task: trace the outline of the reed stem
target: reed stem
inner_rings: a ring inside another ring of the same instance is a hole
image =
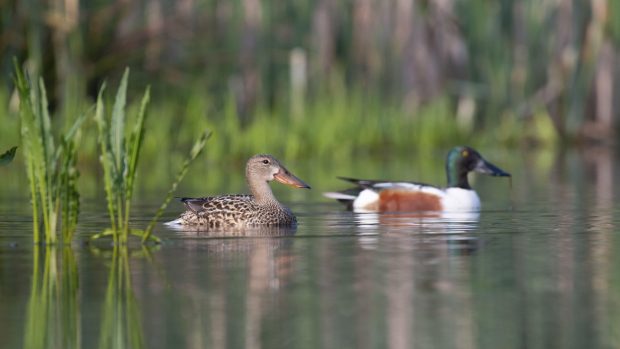
[[[21,125],[20,130],[27,174],[30,185],[33,217],[33,239],[35,243],[55,244],[59,242],[57,227],[59,221],[65,222],[62,235],[62,243],[69,243],[75,230],[79,208],[79,197],[77,193],[76,172],[76,149],[73,145],[86,114],[82,114],[75,119],[70,131],[60,137],[61,141],[57,148],[54,144],[54,135],[52,130],[44,82],[40,78],[38,84],[31,84],[15,59],[14,61],[15,75],[15,84],[19,93],[20,103],[19,109]],[[65,193],[73,193],[64,200]],[[43,231],[39,230],[42,222]]]

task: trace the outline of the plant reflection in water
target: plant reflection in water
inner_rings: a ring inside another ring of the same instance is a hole
[[[72,249],[67,247],[43,246],[35,245],[33,251],[33,263],[32,284],[30,296],[28,303],[24,336],[24,348],[34,349],[43,348],[64,348],[68,349],[81,347],[80,328],[80,312],[78,298],[78,279],[77,266]]]
[[[126,245],[114,245],[111,252],[110,269],[103,308],[99,344],[99,348],[145,348],[141,314],[140,309],[133,290],[129,260],[135,255],[150,258],[150,250],[143,246],[139,251],[134,252]],[[110,252],[92,248],[93,253],[105,256]]]
[[[23,347],[28,349],[49,348],[58,348],[69,349],[82,347],[79,275],[73,250],[69,247],[41,246],[36,245],[33,251],[33,268],[31,292],[27,308]],[[129,260],[136,255],[150,257],[150,251],[145,247],[135,253],[126,246],[114,246],[111,251],[103,251],[93,247],[93,253],[109,259],[110,267],[106,291],[102,311],[99,335],[99,348],[145,348],[140,308],[133,291]]]

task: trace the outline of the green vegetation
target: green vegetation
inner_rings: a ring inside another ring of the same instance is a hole
[[[10,149],[1,155],[0,153],[0,166],[2,166],[6,165],[12,161],[15,155],[17,148],[18,147],[13,147]]]
[[[77,188],[78,171],[76,165],[78,156],[77,143],[85,120],[90,111],[83,113],[76,118],[66,132],[55,139],[53,132],[45,86],[42,78],[36,87],[32,87],[28,78],[15,62],[15,85],[19,93],[19,108],[21,139],[32,202],[34,242],[52,244],[59,242],[70,243],[76,228],[79,211],[79,196]],[[162,215],[174,192],[190,166],[204,148],[210,132],[204,132],[192,147],[189,158],[184,162],[164,201],[146,230],[131,229],[129,222],[139,157],[141,152],[145,130],[146,110],[150,97],[150,88],[146,89],[137,112],[133,128],[127,132],[126,99],[129,70],[127,69],[121,81],[110,113],[106,113],[104,98],[105,84],[101,87],[96,105],[94,118],[99,132],[100,161],[103,168],[105,189],[109,215],[112,227],[102,233],[94,235],[93,238],[111,235],[115,243],[126,244],[130,234],[141,237],[143,243],[149,240],[159,241],[151,234],[157,220]],[[15,147],[0,156],[0,165],[12,161],[16,151]],[[57,236],[58,225],[62,228],[62,241]]]
[[[49,112],[46,90],[42,78],[34,88],[15,61],[15,84],[19,93],[20,102],[19,109],[21,128],[22,146],[30,188],[33,217],[34,242],[39,244],[42,240],[39,223],[42,216],[42,225],[45,243],[53,244],[58,242],[57,225],[61,222],[62,232],[62,242],[70,243],[77,224],[79,209],[79,197],[76,184],[79,173],[76,167],[76,144],[80,127],[85,118],[86,113],[77,117],[68,131],[61,135],[55,144]]]
[[[103,95],[105,88],[105,83],[101,89],[96,103],[95,119],[97,123],[99,132],[98,140],[101,151],[100,159],[104,172],[104,178],[106,197],[108,205],[108,211],[112,227],[108,233],[113,236],[115,243],[126,244],[129,233],[134,233],[141,236],[140,231],[130,229],[129,222],[131,207],[131,202],[135,181],[137,165],[144,132],[144,122],[146,111],[150,96],[150,89],[147,88],[142,100],[135,124],[128,140],[124,130],[126,122],[125,110],[127,83],[129,72],[128,68],[124,74],[116,96],[109,121],[105,114]]]
[[[144,244],[149,238],[155,241],[160,241],[151,234],[156,220],[162,215],[179,183],[185,175],[190,165],[204,149],[209,133],[205,132],[196,142],[191,151],[190,156],[183,165],[165,199],[158,211],[146,230],[132,229],[129,224],[132,200],[135,184],[137,166],[142,147],[145,130],[146,109],[150,99],[150,88],[147,88],[141,101],[134,125],[128,137],[126,135],[125,129],[128,124],[126,114],[126,97],[129,69],[126,69],[117,92],[111,113],[107,117],[103,96],[105,89],[105,83],[101,89],[96,103],[95,119],[98,126],[99,135],[98,140],[101,153],[100,160],[103,168],[105,189],[109,216],[112,227],[100,234],[95,234],[93,238],[111,235],[114,240],[115,244],[127,244],[129,235],[139,236]]]
[[[209,127],[215,131],[214,143],[211,147],[214,157],[246,156],[258,150],[267,149],[286,158],[305,158],[336,160],[341,160],[357,155],[367,155],[382,156],[386,151],[406,153],[466,139],[465,135],[456,124],[450,123],[448,100],[439,100],[420,109],[416,115],[410,114],[397,107],[386,104],[359,91],[348,91],[343,87],[336,92],[308,102],[304,109],[304,116],[296,118],[281,117],[288,114],[285,107],[279,107],[273,112],[266,108],[257,110],[254,119],[244,126],[238,123],[239,117],[236,111],[230,107],[225,110],[224,114],[209,121]]]
[[[262,150],[298,157],[314,157],[338,161],[355,153],[383,155],[387,152],[425,151],[462,142],[474,145],[511,146],[523,143],[550,144],[613,139],[617,113],[612,112],[620,90],[614,62],[620,42],[619,5],[614,1],[599,3],[586,0],[560,0],[550,3],[533,0],[424,2],[420,1],[323,1],[301,0],[283,5],[272,0],[254,2],[243,0],[230,3],[214,0],[200,0],[189,3],[162,0],[154,4],[144,0],[121,4],[110,1],[74,3],[73,7],[61,7],[39,0],[32,0],[26,17],[12,1],[0,5],[6,15],[0,22],[8,38],[0,57],[1,70],[15,53],[27,59],[29,66],[50,82],[51,97],[59,119],[72,118],[81,107],[91,104],[103,79],[119,79],[125,67],[132,66],[132,76],[143,85],[152,84],[153,125],[149,125],[154,141],[145,141],[144,156],[154,160],[160,144],[172,149],[189,147],[197,125],[207,123],[214,132],[210,157],[241,159]],[[0,139],[13,140],[11,114],[1,115]],[[85,136],[84,156],[96,157],[96,144]],[[11,106],[11,92],[0,85],[0,105]]]
[[[551,147],[591,140],[613,143],[618,115],[614,102],[620,99],[616,62],[620,38],[619,5],[614,1],[603,2],[607,7],[588,0],[559,0],[551,3],[534,0],[424,2],[420,1],[296,1],[282,5],[272,0],[223,2],[216,0],[199,0],[189,3],[164,0],[153,3],[143,0],[131,2],[75,2],[69,7],[33,0],[24,12],[24,2],[0,4],[5,15],[0,21],[6,40],[0,43],[0,71],[8,79],[13,55],[21,57],[31,72],[45,78],[55,125],[67,125],[82,110],[95,103],[103,80],[116,85],[129,65],[134,83],[126,91],[128,113],[139,112],[143,86],[152,86],[148,118],[143,122],[149,136],[143,139],[137,173],[147,166],[152,175],[142,178],[132,194],[152,203],[173,179],[198,131],[207,128],[213,131],[206,160],[199,165],[197,174],[188,174],[191,191],[221,192],[230,188],[227,174],[239,171],[245,159],[258,152],[268,152],[293,163],[311,164],[307,170],[324,181],[331,179],[338,170],[367,157],[384,158],[411,154],[432,159],[433,168],[442,169],[434,161],[456,144],[469,144],[481,150],[532,144]],[[92,197],[101,186],[96,122],[84,122],[79,152],[81,192]],[[0,138],[5,145],[19,144],[19,119],[12,85],[0,83]],[[2,171],[15,179],[15,166]],[[3,193],[16,189],[0,188]]]

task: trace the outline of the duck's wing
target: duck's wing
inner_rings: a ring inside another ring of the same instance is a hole
[[[355,187],[335,192],[327,192],[323,193],[324,197],[335,199],[346,205],[348,209],[353,209],[353,202],[360,197],[360,194],[373,198],[378,197],[378,193],[384,190],[420,191],[429,191],[436,192],[442,189],[431,185],[419,182],[407,181],[373,180],[352,178],[348,177],[337,177],[340,179],[355,184]]]
[[[206,211],[225,210],[231,206],[248,204],[251,200],[251,195],[223,195],[221,196],[216,196],[196,198],[186,197],[180,198],[180,201],[183,202],[187,209],[197,213]]]
[[[413,181],[391,180],[379,180],[359,179],[347,177],[336,177],[345,181],[356,184],[361,190],[366,189],[375,189],[379,190],[391,187],[412,187],[410,188],[419,187],[438,187],[425,183]]]

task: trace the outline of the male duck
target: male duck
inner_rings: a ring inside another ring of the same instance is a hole
[[[251,195],[226,195],[198,198],[181,198],[187,210],[177,219],[166,224],[175,225],[211,228],[262,226],[292,226],[296,224],[296,218],[290,210],[277,201],[273,194],[268,182],[275,180],[297,188],[311,188],[308,185],[288,171],[274,156],[261,154],[251,157],[248,161],[246,167],[246,179]]]
[[[325,197],[333,198],[346,204],[349,209],[359,212],[429,211],[478,211],[480,207],[480,201],[476,192],[470,187],[467,176],[469,172],[476,172],[494,176],[510,176],[510,175],[484,159],[474,148],[459,146],[452,149],[448,154],[446,161],[446,170],[448,183],[447,188],[440,188],[425,184],[413,182],[399,182],[375,180],[363,180],[339,177],[344,180],[354,183],[357,187],[339,192],[332,192],[324,193]]]

